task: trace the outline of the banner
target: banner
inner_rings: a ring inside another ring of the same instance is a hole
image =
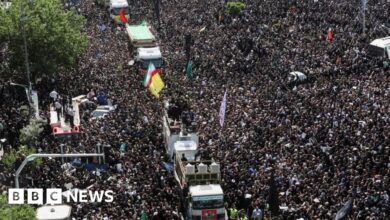
[[[226,90],[220,107],[219,116],[219,121],[222,128],[224,123],[225,117],[226,108],[227,102],[227,92]]]

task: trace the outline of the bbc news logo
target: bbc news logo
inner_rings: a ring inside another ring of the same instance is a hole
[[[66,203],[98,203],[105,202],[109,203],[113,201],[113,191],[109,190],[103,191],[104,190],[96,191],[76,189],[72,191],[66,191],[64,194],[61,188],[52,188],[46,189],[46,196],[44,196],[44,190],[40,188],[32,188],[27,190],[27,204],[34,204],[38,205],[49,204],[54,205]],[[25,189],[18,189],[14,188],[8,190],[8,204],[25,204]],[[45,203],[44,202],[44,197],[46,198]]]

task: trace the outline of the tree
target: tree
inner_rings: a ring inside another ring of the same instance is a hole
[[[20,135],[19,139],[21,144],[25,144],[26,145],[31,146],[35,143],[34,142],[39,136],[42,133],[47,122],[44,120],[30,119],[30,123],[20,130]]]
[[[16,162],[18,158],[20,158],[24,159],[28,155],[36,153],[36,149],[31,147],[24,146],[20,146],[18,150],[13,149],[9,152],[4,155],[2,161],[1,161],[5,166],[6,169],[11,170],[14,168],[18,168],[16,167],[14,167]],[[30,163],[34,169],[40,166],[43,162],[42,163],[42,158],[37,158]]]
[[[245,4],[241,2],[237,1],[238,2],[229,2],[226,4],[228,13],[231,14],[232,14],[236,15],[240,13],[241,11],[242,10],[246,8],[246,4]]]
[[[29,205],[25,204],[21,205],[9,205],[5,196],[1,195],[0,196],[0,220],[15,220],[13,219],[21,220],[26,220],[35,219],[35,211],[33,207]]]
[[[25,74],[26,70],[24,63],[23,30],[25,34],[28,51],[28,57],[31,71],[32,79],[35,79],[42,75],[50,75],[62,69],[71,67],[75,64],[77,59],[83,52],[87,45],[87,37],[85,33],[82,33],[82,28],[85,22],[85,18],[79,16],[73,11],[64,11],[60,0],[13,0],[11,7],[7,10],[0,10],[0,42],[5,42],[0,48],[6,48],[10,69],[19,73]]]

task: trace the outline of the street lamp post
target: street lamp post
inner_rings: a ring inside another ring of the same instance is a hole
[[[19,176],[21,172],[25,166],[29,161],[32,161],[37,158],[49,158],[47,157],[55,158],[62,157],[60,158],[77,157],[103,157],[104,159],[104,153],[85,153],[81,154],[32,154],[27,156],[21,164],[17,170],[15,174],[15,184],[16,188],[19,188]]]
[[[26,36],[25,29],[25,22],[27,19],[24,8],[25,7],[23,3],[23,1],[21,1],[21,15],[22,17],[20,19],[21,23],[23,42],[24,52],[26,71],[27,77],[29,85],[28,86],[29,95],[31,96],[32,92],[31,76],[29,63],[28,56],[28,52]],[[32,0],[30,0],[30,3],[32,3]]]
[[[26,85],[16,83],[10,82],[10,85],[15,86],[19,86],[25,89],[27,97],[28,100],[31,107],[33,107],[33,104],[31,99],[31,95],[29,89],[30,88]]]
[[[33,90],[32,89],[30,93],[28,86],[26,85],[10,82],[10,85],[15,86],[19,86],[25,89],[26,94],[27,98],[28,101],[31,109],[33,109],[34,113],[35,113],[35,117],[36,119],[40,119],[39,112],[38,100],[38,96],[37,91]]]

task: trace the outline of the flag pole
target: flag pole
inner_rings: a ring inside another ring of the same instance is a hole
[[[365,14],[367,2],[369,0],[362,0],[362,13],[363,19],[362,24],[363,28],[362,26],[363,30],[362,31],[363,36],[365,36],[366,28],[366,18]]]
[[[219,115],[219,120],[221,120],[221,111],[223,103],[225,105],[224,109],[223,118],[223,123],[221,124],[221,128],[219,130],[219,135],[221,142],[223,142],[223,144],[221,144],[221,147],[222,153],[224,149],[226,144],[226,137],[225,137],[223,132],[226,122],[225,124],[227,101],[227,93],[230,83],[229,81],[225,89],[225,91],[221,104]],[[226,95],[226,100],[225,98]]]

